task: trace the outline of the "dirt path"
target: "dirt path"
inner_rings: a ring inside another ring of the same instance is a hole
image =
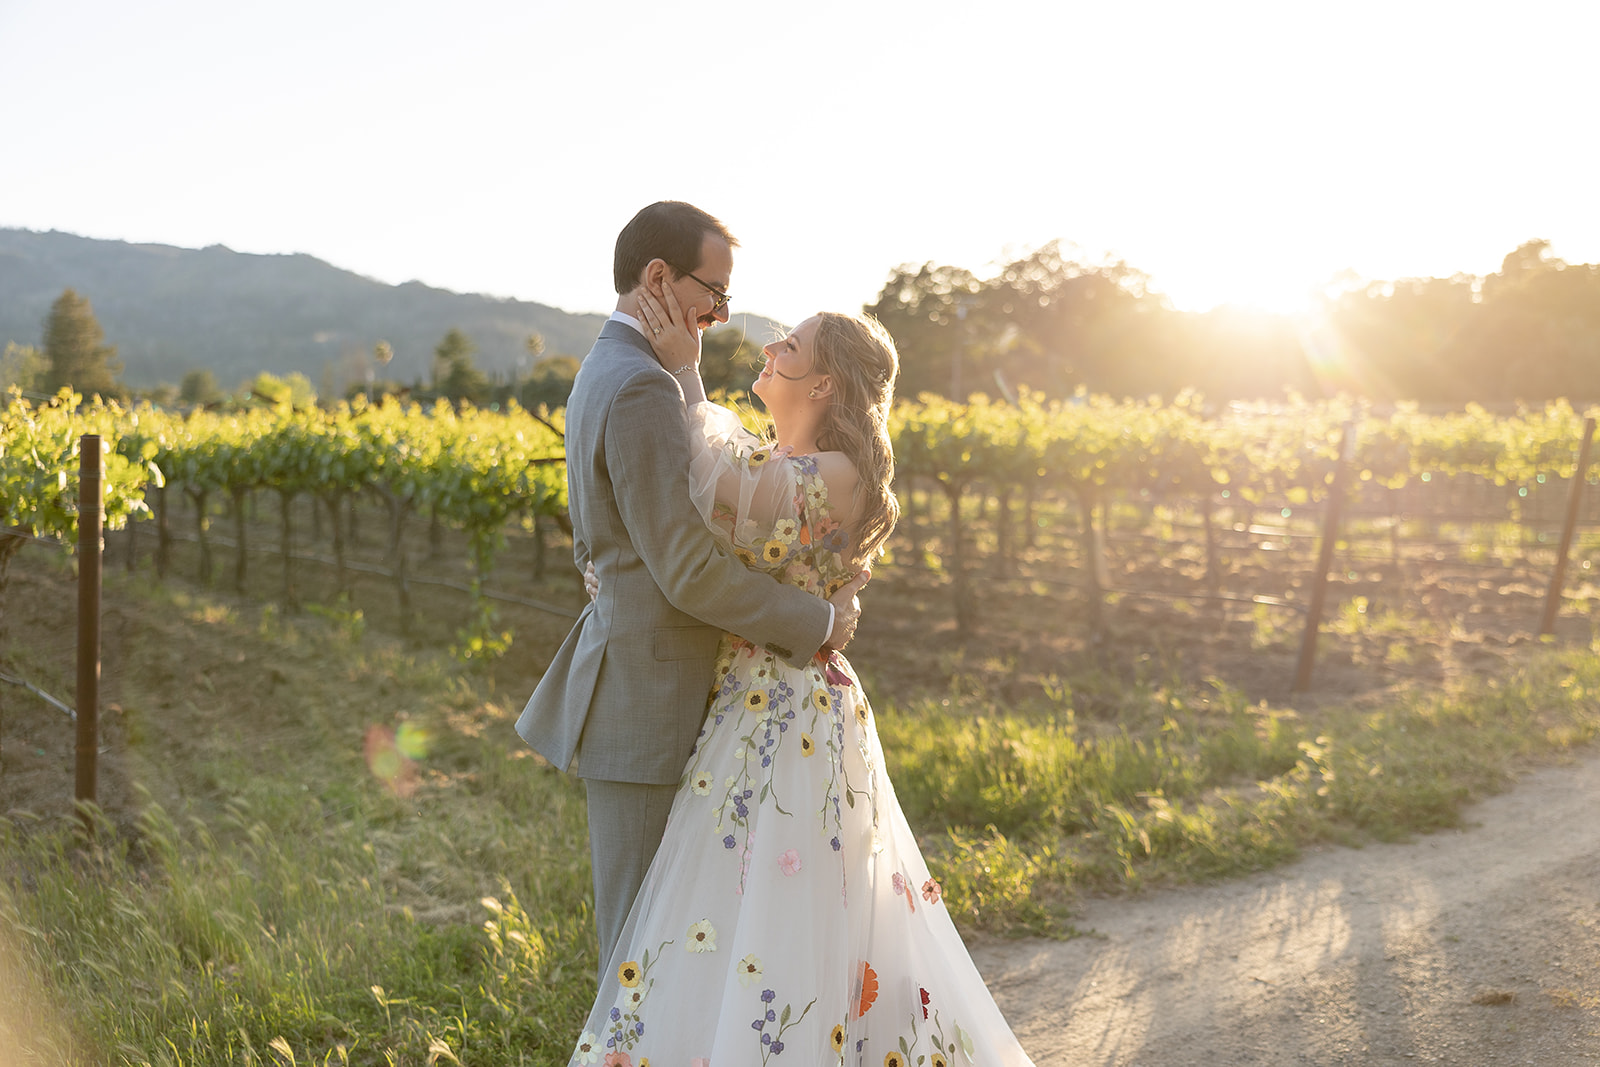
[[[999,1003],[1039,1067],[1109,1065],[1149,1067],[1424,1063],[1565,1065],[1600,1062],[1600,756],[1530,773],[1510,791],[1467,810],[1462,829],[1391,845],[1319,851],[1289,867],[1222,885],[1087,903],[1078,924],[1095,934],[1069,942],[982,942],[973,952]]]

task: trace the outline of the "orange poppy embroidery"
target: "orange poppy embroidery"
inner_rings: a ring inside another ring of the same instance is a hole
[[[864,1016],[876,1001],[879,989],[878,976],[868,962],[862,961],[861,968],[858,972],[855,995],[855,1014],[857,1018]]]

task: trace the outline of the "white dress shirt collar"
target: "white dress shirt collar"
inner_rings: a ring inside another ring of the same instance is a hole
[[[623,323],[637,331],[641,336],[648,337],[641,322],[636,318],[624,312],[618,310],[611,313],[610,320],[617,321]]]

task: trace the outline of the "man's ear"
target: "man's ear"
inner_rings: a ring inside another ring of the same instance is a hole
[[[643,273],[642,282],[646,289],[653,295],[660,296],[662,292],[662,287],[666,279],[667,265],[664,260],[658,258],[650,261],[646,266]]]

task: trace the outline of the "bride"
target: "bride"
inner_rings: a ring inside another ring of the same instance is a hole
[[[972,965],[894,795],[869,702],[850,664],[837,651],[800,668],[731,634],[722,638],[705,721],[678,788],[665,834],[612,957],[570,1064],[612,1067],[727,1067],[840,1064],[894,1067],[1030,1064]],[[663,367],[675,368],[687,402],[693,458],[690,492],[710,528],[746,565],[824,597],[846,582],[884,545],[898,515],[886,421],[898,367],[893,340],[875,319],[819,313],[764,349],[765,362],[752,388],[773,417],[775,443],[748,434],[733,411],[707,402],[699,373],[699,329],[667,287],[662,304],[645,291],[639,310]]]

